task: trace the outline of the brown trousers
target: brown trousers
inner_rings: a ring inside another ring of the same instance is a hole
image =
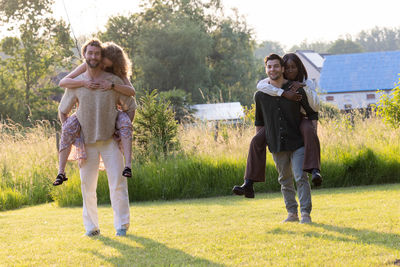
[[[266,128],[262,127],[251,140],[249,150],[244,178],[251,180],[255,182],[265,182],[266,154],[266,134],[265,129]],[[319,139],[315,130],[314,129],[310,120],[303,118],[300,125],[300,130],[302,134],[304,140],[305,154],[304,152],[303,170],[307,172],[311,172],[313,168],[320,170],[320,146]]]

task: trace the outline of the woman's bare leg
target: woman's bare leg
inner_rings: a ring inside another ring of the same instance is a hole
[[[59,168],[58,173],[61,174],[65,174],[65,169],[68,158],[71,151],[72,145],[70,145],[64,149],[63,150],[59,152]]]
[[[125,167],[127,167],[131,168],[131,164],[132,158],[131,153],[132,155],[132,136],[128,137],[130,138],[122,137],[121,136],[121,140],[122,148],[125,160]]]

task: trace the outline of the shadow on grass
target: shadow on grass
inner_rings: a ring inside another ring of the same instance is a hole
[[[331,241],[349,242],[357,244],[368,245],[375,245],[388,248],[393,249],[400,251],[400,235],[396,234],[387,233],[368,230],[361,230],[349,227],[343,227],[319,223],[313,223],[309,226],[318,227],[331,232],[336,232],[344,236],[336,236],[331,234],[327,234],[319,232],[313,231],[302,232],[303,235],[307,237],[314,237],[320,239],[325,239]],[[298,232],[277,228],[267,233],[276,234],[283,234],[298,235],[301,233]]]
[[[390,184],[381,184],[367,185],[363,185],[347,187],[324,188],[312,188],[312,195],[321,195],[328,194],[332,195],[343,194],[350,194],[357,193],[370,192],[391,191],[398,191],[400,188],[400,183],[392,183]]]
[[[144,201],[140,201],[136,202],[136,201],[131,202],[131,205],[136,206],[144,207],[149,206],[184,206],[188,205],[195,206],[211,206],[215,205],[220,206],[234,206],[240,203],[246,204],[246,203],[258,200],[269,199],[282,198],[281,192],[267,193],[256,193],[254,199],[245,198],[244,196],[237,196],[232,193],[231,195],[227,196],[210,197],[206,198],[188,199],[166,200]]]
[[[163,244],[155,241],[151,239],[134,235],[128,233],[126,237],[122,237],[113,239],[108,237],[103,236],[97,237],[98,240],[103,242],[105,246],[111,247],[119,252],[119,256],[110,256],[100,253],[96,250],[89,250],[88,252],[101,259],[115,266],[166,266],[174,265],[185,266],[189,265],[208,266],[225,266],[220,264],[204,259],[190,255],[178,249],[170,248]],[[127,239],[136,242],[137,246],[126,244]]]

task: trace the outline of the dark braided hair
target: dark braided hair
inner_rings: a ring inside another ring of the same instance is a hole
[[[295,81],[302,82],[307,79],[308,79],[308,75],[305,67],[299,57],[294,53],[288,53],[283,56],[283,65],[286,69],[286,65],[289,60],[293,61],[295,63],[298,70],[298,73],[296,77]],[[287,79],[285,76],[284,74],[284,78]]]

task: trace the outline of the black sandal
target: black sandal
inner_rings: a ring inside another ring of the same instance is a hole
[[[66,174],[61,174],[61,173],[57,175],[56,179],[53,183],[53,186],[57,186],[62,184],[63,182],[68,180],[68,178],[64,175]]]
[[[127,178],[131,178],[132,176],[131,168],[127,167],[125,167],[122,173],[123,176]]]

